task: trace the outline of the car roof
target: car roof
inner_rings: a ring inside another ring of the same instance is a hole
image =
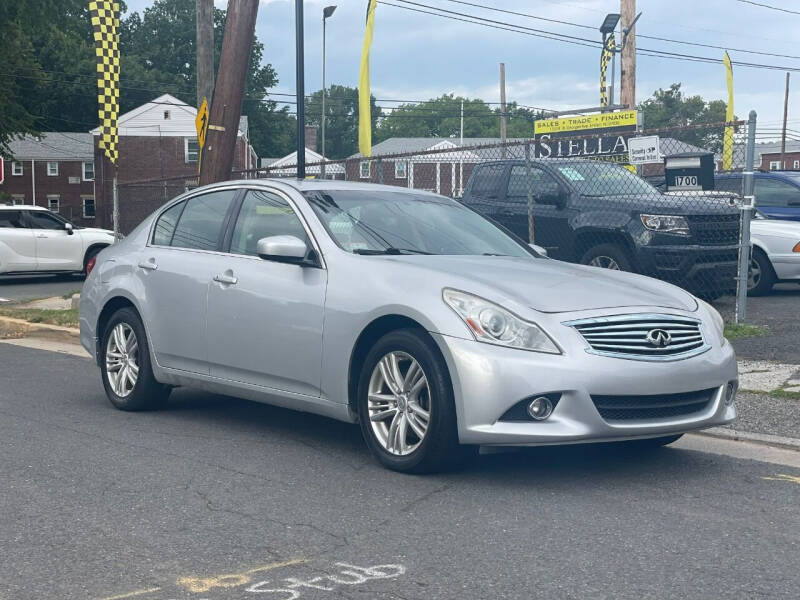
[[[40,206],[32,205],[0,205],[0,210],[30,210],[47,211],[48,209],[44,207]]]
[[[253,187],[277,187],[290,188],[301,192],[316,191],[350,190],[355,191],[379,191],[401,193],[412,193],[418,195],[425,195],[438,196],[435,193],[417,189],[372,183],[337,180],[327,180],[307,179],[303,180],[291,178],[267,178],[265,179],[247,179],[226,181],[208,185],[201,189],[212,189],[216,187],[232,186]],[[195,188],[192,192],[196,191],[202,188]]]

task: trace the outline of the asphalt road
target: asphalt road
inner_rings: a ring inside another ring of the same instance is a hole
[[[178,389],[167,411],[136,414],[117,412],[104,398],[96,367],[88,359],[0,344],[0,595],[1,599],[223,599],[318,600],[341,598],[385,599],[590,598],[796,598],[800,587],[800,454],[690,436],[674,447],[644,455],[615,447],[571,447],[482,456],[461,472],[431,476],[405,476],[383,470],[368,456],[356,426],[239,400]]]
[[[10,276],[0,277],[0,306],[5,301],[15,302],[49,297],[60,296],[73,292],[79,292],[83,284],[83,277],[72,275],[59,275],[57,276]]]

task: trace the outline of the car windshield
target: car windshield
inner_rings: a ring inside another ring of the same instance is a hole
[[[599,161],[587,161],[583,162],[572,162],[561,165],[556,165],[555,169],[582,195],[596,197],[603,196],[639,194],[660,194],[657,190],[646,181],[621,166]]]
[[[437,196],[380,190],[327,190],[304,193],[306,198],[337,244],[346,251],[359,254],[427,254],[450,255],[496,255],[520,257],[538,256],[528,247],[473,211],[453,200]]]

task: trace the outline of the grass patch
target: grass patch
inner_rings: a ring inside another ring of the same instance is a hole
[[[767,326],[763,326],[748,324],[735,324],[731,323],[725,325],[724,336],[731,341],[746,338],[763,336],[769,334],[769,329]]]
[[[78,294],[81,290],[80,289],[76,289],[76,290],[71,291],[61,296],[61,298],[66,300],[71,299],[74,294]]]
[[[771,396],[779,398],[788,399],[800,400],[800,392],[794,392],[786,390],[780,389],[778,390],[774,390],[768,394]]]
[[[77,327],[79,323],[78,309],[59,310],[28,308],[0,308],[0,316],[4,316],[13,318],[20,319],[34,323],[39,323],[50,324],[69,327]]]

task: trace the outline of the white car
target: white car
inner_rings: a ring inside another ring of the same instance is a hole
[[[777,282],[800,282],[800,222],[772,219],[767,217],[758,211],[755,218],[751,222],[751,240],[753,247],[748,283],[748,294],[754,296],[767,294]]]
[[[114,242],[113,232],[95,228],[82,228],[74,225],[62,217],[42,207],[35,206],[18,205],[16,206],[0,206],[0,274],[85,272],[87,264],[103,249]]]

